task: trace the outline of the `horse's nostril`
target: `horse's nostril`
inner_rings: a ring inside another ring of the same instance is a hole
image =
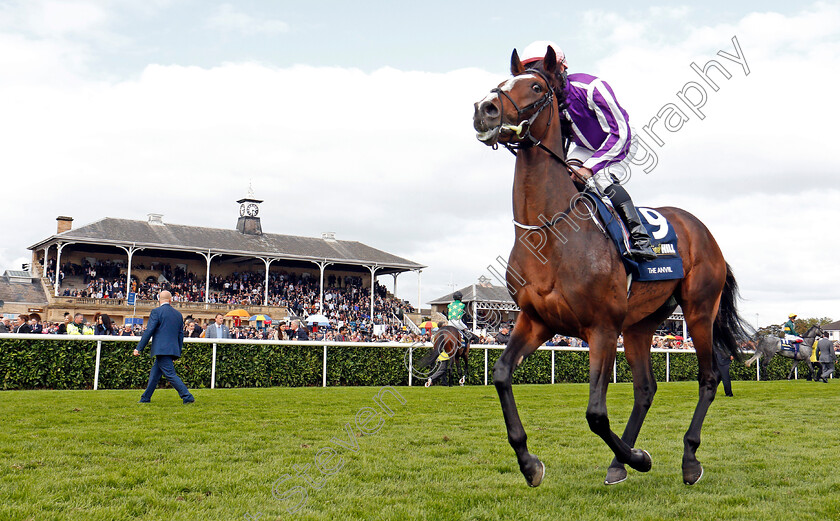
[[[493,118],[499,116],[499,111],[497,107],[493,103],[489,101],[483,101],[480,107],[480,113],[486,117]]]

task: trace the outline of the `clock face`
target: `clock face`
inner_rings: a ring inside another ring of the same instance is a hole
[[[243,202],[240,206],[240,216],[244,216],[246,212],[246,206]]]
[[[253,203],[249,203],[246,209],[247,215],[252,216],[252,217],[257,215],[259,211],[259,207],[255,204]]]

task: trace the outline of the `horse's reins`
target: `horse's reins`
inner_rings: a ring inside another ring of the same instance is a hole
[[[499,97],[501,114],[504,115],[504,102],[502,96],[509,101],[517,112],[517,119],[523,118],[523,114],[531,110],[536,110],[529,118],[521,120],[519,126],[500,122],[497,128],[513,131],[518,139],[528,140],[528,143],[501,143],[516,157],[518,149],[533,146],[537,146],[563,165],[572,176],[584,182],[574,168],[561,156],[546,146],[531,134],[531,126],[547,106],[551,111],[546,127],[550,126],[554,115],[552,101],[554,97],[554,91],[548,78],[543,72],[536,69],[529,69],[524,72],[537,75],[544,80],[547,90],[546,94],[534,102],[524,107],[520,108],[510,95],[499,87],[491,89],[491,93],[496,93]]]
[[[504,112],[504,102],[502,96],[508,100],[517,112],[517,119],[523,118],[523,113],[533,110],[536,110],[528,119],[522,119],[519,125],[512,125],[502,122],[501,117],[498,129],[513,131],[518,139],[528,140],[528,143],[521,142],[517,143],[501,143],[516,157],[518,149],[534,146],[540,148],[565,167],[570,176],[578,180],[582,183],[586,182],[570,164],[562,157],[546,146],[531,134],[532,125],[546,107],[550,108],[549,120],[545,127],[550,126],[554,115],[554,106],[552,102],[554,95],[554,91],[548,78],[543,72],[536,69],[529,69],[524,72],[535,74],[542,78],[546,85],[547,90],[546,94],[534,102],[522,108],[511,98],[509,94],[499,87],[491,89],[491,93],[495,93],[499,96],[500,110],[503,118]],[[527,225],[520,223],[514,219],[513,224],[520,228],[528,230],[537,230],[553,226],[568,216],[569,210],[563,212],[553,219],[540,225]],[[586,206],[595,221],[593,210]]]

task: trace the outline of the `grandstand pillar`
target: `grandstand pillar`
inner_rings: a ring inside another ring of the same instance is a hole
[[[420,313],[421,307],[421,276],[422,270],[418,269],[417,272],[417,290],[418,294],[417,305],[417,309],[418,313]]]
[[[375,272],[382,268],[374,264],[373,266],[366,266],[371,273],[370,292],[371,297],[370,306],[370,311],[371,323],[374,324],[374,303],[375,281],[376,276]]]
[[[212,259],[222,254],[212,254],[210,249],[206,253],[199,251],[198,254],[205,258],[206,262],[206,275],[205,298],[205,303],[209,303],[209,293],[210,271],[210,264]]]
[[[144,248],[137,248],[133,243],[132,246],[128,247],[118,245],[118,247],[124,250],[127,254],[128,261],[127,263],[126,286],[125,298],[128,298],[128,294],[131,290],[131,271],[133,255],[138,251]]]
[[[393,281],[393,294],[396,299],[397,296],[397,279],[398,275],[402,272],[395,272],[397,273],[392,273]]]
[[[324,305],[323,301],[324,287],[324,275],[326,266],[334,264],[325,260],[321,262],[313,261],[312,262],[319,266],[320,272],[320,289],[319,304],[320,306],[319,313],[323,315],[324,313]]]
[[[56,243],[57,249],[57,257],[56,264],[55,281],[54,285],[55,287],[54,296],[58,298],[59,294],[60,274],[61,270],[60,266],[61,252],[64,247],[72,243]]]
[[[264,306],[268,306],[269,300],[268,288],[269,284],[269,272],[270,264],[278,259],[271,258],[259,257],[265,264],[266,269],[265,278],[265,294],[263,304]]]

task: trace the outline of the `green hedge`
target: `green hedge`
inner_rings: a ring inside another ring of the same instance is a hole
[[[88,389],[93,387],[96,341],[62,341],[61,337],[50,337],[44,340],[0,339],[0,377],[3,389]],[[322,382],[323,346],[280,346],[261,344],[246,345],[218,344],[216,387],[320,386]],[[331,386],[361,386],[408,385],[408,375],[404,361],[407,349],[379,347],[373,344],[363,347],[328,347],[327,384]],[[149,356],[132,357],[133,342],[102,342],[99,387],[103,389],[144,388],[153,362]],[[210,387],[212,344],[188,343],[175,365],[179,375],[190,388]],[[555,353],[555,382],[588,382],[588,352],[559,352]],[[513,383],[549,383],[551,379],[551,352],[538,350],[514,372]],[[670,380],[675,381],[696,380],[698,359],[691,353],[671,354]],[[472,349],[466,382],[471,385],[484,384],[484,349]],[[762,375],[762,380],[786,378],[793,361],[776,356]],[[748,368],[736,360],[731,367],[732,380],[755,380],[755,366]],[[665,382],[666,354],[654,353],[651,358],[656,381]],[[622,352],[617,358],[617,381],[631,382],[631,372]],[[503,351],[493,348],[488,355],[489,371]],[[414,352],[414,360],[419,360],[427,350],[419,349]],[[803,365],[802,378],[807,370]]]

